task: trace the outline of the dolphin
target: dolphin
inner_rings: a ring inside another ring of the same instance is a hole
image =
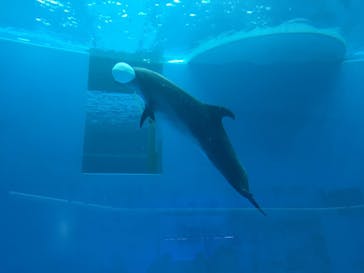
[[[240,163],[238,159],[222,123],[223,117],[229,117],[235,119],[233,112],[224,107],[206,104],[198,100],[187,93],[175,84],[160,74],[148,69],[137,67],[133,67],[126,63],[121,62],[116,64],[112,69],[112,73],[115,80],[120,83],[134,85],[140,91],[145,103],[145,107],[140,120],[140,127],[142,127],[146,119],[149,118],[155,121],[155,112],[164,114],[169,119],[183,127],[197,141],[199,145],[213,164],[221,173],[234,189],[241,195],[248,199],[262,214],[266,215],[254,198],[249,189],[248,178],[246,172]]]

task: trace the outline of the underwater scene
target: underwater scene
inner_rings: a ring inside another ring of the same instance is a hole
[[[0,273],[274,273],[364,273],[364,2],[359,0],[39,0],[0,1]]]

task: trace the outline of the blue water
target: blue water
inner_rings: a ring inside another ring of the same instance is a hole
[[[364,272],[364,185],[364,104],[363,17],[364,5],[360,0],[280,1],[182,1],[17,1],[0,3],[0,129],[0,273],[17,272],[235,272]],[[149,130],[142,134],[138,131],[138,116],[144,104],[132,94],[124,95],[90,90],[88,48],[112,51],[151,53],[161,56],[162,73],[189,93],[205,102],[224,106],[235,112],[236,120],[224,119],[224,125],[239,158],[249,175],[251,191],[269,216],[264,217],[232,189],[189,137],[162,121],[156,123],[157,143],[161,142],[161,174],[124,174],[99,170],[115,161],[121,155],[130,157],[123,161],[123,170],[135,171],[136,161],[128,160],[148,153]],[[346,42],[346,57],[341,63],[273,63],[265,65],[240,62],[218,65],[165,63],[168,58],[183,57],[203,42],[223,34],[277,26],[298,18],[319,28],[337,28]],[[98,170],[85,172],[84,160],[88,152],[86,145],[94,124],[103,124],[93,145],[104,165],[90,166]],[[117,154],[103,151],[111,147],[119,148]],[[102,139],[105,129],[114,138]],[[121,99],[123,107],[118,108]]]

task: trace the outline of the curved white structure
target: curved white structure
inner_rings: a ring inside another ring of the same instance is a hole
[[[319,29],[302,22],[291,21],[276,27],[257,29],[247,32],[239,32],[218,37],[203,43],[192,51],[185,59],[187,63],[218,64],[223,64],[240,62],[244,62],[258,64],[287,63],[308,62],[320,61],[327,62],[339,62],[344,59],[346,51],[346,45],[344,40],[335,29]]]

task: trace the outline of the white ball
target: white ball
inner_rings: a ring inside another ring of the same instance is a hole
[[[135,78],[135,72],[133,68],[128,64],[123,62],[118,62],[120,63],[115,64],[112,70],[112,74],[114,78],[114,80],[120,83],[124,83],[123,84],[127,83],[131,81]]]

